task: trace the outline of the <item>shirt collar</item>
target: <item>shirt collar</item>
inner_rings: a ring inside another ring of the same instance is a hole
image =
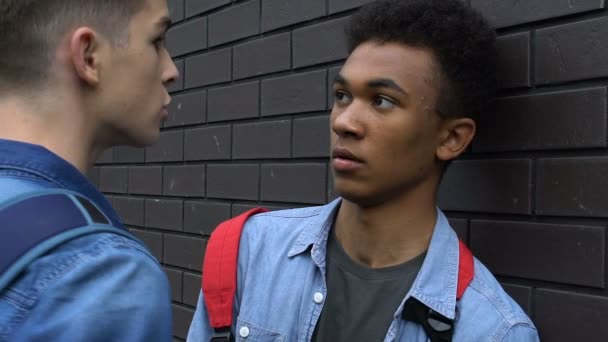
[[[451,227],[446,217],[440,209],[437,209],[437,219],[426,256],[422,266],[410,290],[409,295],[417,299],[428,307],[439,313],[449,319],[454,319],[456,314],[456,297],[458,277],[459,257],[459,248],[458,237]]]
[[[119,218],[113,208],[107,200],[87,178],[77,169],[71,164],[57,155],[42,146],[10,140],[0,139],[0,168],[9,168],[18,170],[32,174],[59,187],[79,193],[93,201],[110,219],[115,226],[122,226]]]
[[[414,297],[433,310],[450,319],[455,319],[456,292],[458,277],[458,263],[459,257],[458,238],[441,210],[437,207],[437,219],[425,259],[408,295]],[[328,235],[341,200],[339,198],[324,206],[317,208],[316,215],[310,217],[308,224],[299,235],[289,252],[288,258],[302,253],[312,246],[319,251],[325,251]],[[318,265],[324,265],[325,254],[316,261]],[[314,259],[316,254],[313,250],[312,256]]]
[[[318,250],[325,250],[327,238],[333,222],[334,216],[341,203],[341,197],[327,204],[327,205],[315,208],[316,210],[316,215],[310,217],[309,222],[300,234],[287,255],[290,257],[303,253],[313,244]]]

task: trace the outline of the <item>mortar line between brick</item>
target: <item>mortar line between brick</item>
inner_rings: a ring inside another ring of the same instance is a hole
[[[258,166],[258,199],[257,197],[258,204],[262,199],[262,163],[259,163]]]
[[[528,72],[529,70],[528,81],[531,87],[535,87],[536,60],[536,30],[532,30],[530,33],[530,38],[529,45],[530,53],[528,57]]]

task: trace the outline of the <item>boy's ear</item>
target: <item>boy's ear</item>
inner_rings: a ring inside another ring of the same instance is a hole
[[[469,145],[475,135],[476,127],[475,120],[468,118],[458,118],[454,119],[448,119],[443,122],[441,132],[440,140],[436,152],[436,157],[442,161],[449,161],[455,159],[464,152]]]
[[[84,83],[94,87],[99,83],[100,77],[100,61],[101,57],[100,42],[100,38],[99,34],[89,27],[81,27],[72,33],[70,40],[70,57],[76,74],[80,79]]]

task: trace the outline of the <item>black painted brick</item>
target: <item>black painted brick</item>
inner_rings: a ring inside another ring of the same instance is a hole
[[[263,32],[313,19],[323,16],[326,12],[326,0],[262,0],[262,30]]]
[[[158,162],[183,161],[183,131],[172,131],[170,132],[161,132],[158,142],[150,147],[146,148],[146,162]]]
[[[254,81],[225,87],[212,89],[208,91],[208,121],[212,122],[250,118],[259,116],[259,81]]]
[[[218,224],[230,218],[230,209],[231,207],[229,203],[207,202],[187,201],[184,205],[184,231],[197,234],[209,236]]]
[[[604,297],[566,292],[541,288],[535,291],[535,323],[540,333],[541,341],[560,342],[583,341],[604,341],[608,335],[608,325],[605,318],[608,317],[608,298]]]
[[[233,159],[279,158],[289,158],[291,149],[291,120],[276,121],[236,125],[233,128]]]
[[[184,304],[192,306],[197,306],[198,298],[200,294],[201,286],[202,279],[200,275],[193,274],[185,272],[183,276],[183,296],[182,300]]]
[[[293,157],[297,158],[310,157],[328,157],[330,148],[329,129],[329,116],[324,116],[320,117],[316,117],[293,120]]]
[[[491,221],[472,220],[471,225],[471,246],[474,253],[493,273],[502,275],[580,285],[599,287],[604,287],[605,232],[603,227],[519,222]]]
[[[162,183],[163,171],[161,166],[137,166],[129,168],[129,193],[133,194],[150,195],[162,195]]]
[[[121,218],[123,223],[130,226],[144,227],[144,199],[131,197],[115,197],[113,203],[115,209]]]
[[[233,52],[233,73],[234,79],[238,79],[281,71],[288,70],[291,66],[291,37],[290,33],[286,33],[263,38],[235,46]]]
[[[174,335],[180,338],[184,339],[187,337],[189,328],[194,315],[194,310],[190,309],[180,306],[173,304],[173,323]]]
[[[199,160],[230,159],[231,147],[231,130],[230,126],[216,126],[212,127],[208,127],[188,130],[185,131],[185,146],[184,159],[188,161]]]
[[[445,210],[480,212],[526,214],[531,213],[531,161],[524,159],[506,159],[504,160],[483,160],[455,161],[449,167],[440,186],[439,197],[439,206]]]
[[[608,217],[608,207],[605,202],[608,197],[608,157],[582,157],[580,158],[562,158],[542,159],[537,162],[536,211],[537,215],[576,216]]]
[[[486,113],[478,119],[478,135],[473,145],[473,152],[565,149],[606,147],[608,138],[606,130],[607,120],[607,93],[606,88],[592,88],[587,89],[555,92],[530,96],[519,96],[500,99],[496,101],[495,111]]]
[[[223,5],[228,4],[232,1],[230,0],[203,0],[205,1],[197,0],[185,0],[185,13],[186,17],[190,17],[216,8]]]
[[[131,234],[132,233],[144,243],[155,258],[160,262],[162,262],[163,256],[163,237],[161,233],[152,232],[136,229],[130,229]]]
[[[498,58],[498,82],[500,88],[507,88],[526,87],[530,86],[530,32],[524,32],[498,37],[496,43]]]
[[[276,115],[325,110],[327,106],[326,97],[327,92],[326,87],[327,83],[326,79],[327,75],[325,70],[311,72],[270,79],[262,81],[261,100],[261,108],[263,116]]]
[[[181,236],[169,234],[165,234],[164,239],[164,263],[170,265],[184,268],[195,271],[201,271],[203,258],[206,244],[205,240],[198,238]]]
[[[528,286],[525,286],[514,284],[501,283],[503,288],[520,306],[530,317],[531,315],[532,288]]]
[[[185,72],[184,77],[185,81],[184,88],[191,88],[230,81],[232,71],[231,67],[232,51],[231,47],[187,58],[185,61]]]
[[[163,195],[168,196],[201,197],[203,197],[205,193],[205,165],[188,165],[186,166],[165,166],[163,176]]]
[[[270,164],[262,166],[262,190],[261,199],[265,201],[280,201],[300,203],[323,204],[326,200],[326,164]]]
[[[260,27],[260,18],[259,14],[260,0],[252,0],[226,9],[222,11],[213,14],[209,16],[209,46],[214,46],[232,41],[254,35],[259,33]]]
[[[170,84],[167,88],[168,92],[172,93],[178,91],[182,90],[184,87],[184,81],[185,77],[184,70],[184,61],[183,59],[181,60],[174,60],[175,65],[177,68],[179,72],[179,78],[175,81]]]
[[[108,148],[103,151],[98,157],[96,161],[96,164],[109,164],[113,163],[113,158],[114,148]]]
[[[481,12],[488,20],[493,27],[499,28],[551,18],[552,18],[604,8],[604,0],[581,0],[577,1],[565,0],[537,0],[515,1],[511,0],[507,1],[503,0],[471,0],[471,6]]]
[[[204,49],[207,47],[207,17],[198,18],[173,27],[167,32],[166,43],[167,49],[173,57]]]
[[[293,49],[293,66],[297,68],[312,65],[339,60],[347,57],[348,53],[346,42],[344,29],[348,18],[341,18],[306,27],[293,31],[292,37]]]
[[[168,4],[170,17],[173,23],[175,23],[184,19],[184,13],[185,15],[184,6],[184,0],[168,0]]]
[[[145,199],[145,226],[148,228],[153,228],[177,231],[182,231],[183,213],[183,204],[181,200],[155,199]]]
[[[560,82],[608,76],[608,40],[604,38],[608,36],[608,18],[605,17],[586,21],[566,24],[536,31],[535,76],[536,82],[540,84]]]
[[[329,2],[329,13],[331,14],[339,12],[357,7],[367,3],[372,2],[372,0],[328,0]]]
[[[174,96],[171,103],[168,108],[169,114],[169,118],[165,123],[164,127],[170,127],[187,125],[204,123],[206,119],[207,95],[206,91],[199,91],[197,92],[175,96]]]
[[[207,197],[212,198],[240,199],[247,200],[257,200],[259,197],[259,166],[256,164],[233,164],[231,165],[208,165],[207,172]]]
[[[467,219],[453,218],[449,218],[449,222],[451,226],[457,234],[460,240],[468,245],[469,245],[469,237],[468,228],[469,224]]]
[[[127,193],[128,183],[128,167],[100,167],[99,172],[99,187],[102,192],[119,193]]]
[[[264,207],[263,205],[245,204],[233,204],[231,210],[231,217],[235,217],[252,209],[259,207]]]
[[[119,146],[114,148],[114,163],[143,163],[145,160],[145,148],[139,148],[127,146]]]
[[[255,204],[232,204],[231,216],[233,217],[237,216],[250,210],[256,208],[264,208],[270,211],[282,210],[295,208],[300,207],[305,207],[305,205],[296,205],[290,204],[282,206],[275,205]]]
[[[182,302],[182,272],[178,270],[171,269],[166,267],[163,268],[167,276],[171,289],[172,301],[177,302]]]

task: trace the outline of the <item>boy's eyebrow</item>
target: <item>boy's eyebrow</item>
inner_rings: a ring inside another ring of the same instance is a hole
[[[375,79],[368,82],[367,85],[370,88],[387,88],[395,90],[403,94],[403,95],[407,95],[407,92],[397,85],[397,83],[390,79],[384,78],[378,78],[380,79]]]
[[[396,82],[391,79],[385,78],[377,78],[379,79],[374,79],[367,82],[367,87],[374,89],[381,88],[387,88],[392,89],[404,95],[408,95],[406,91],[399,86]],[[348,86],[349,82],[340,74],[337,74],[334,79],[334,84],[338,84],[344,86]]]

